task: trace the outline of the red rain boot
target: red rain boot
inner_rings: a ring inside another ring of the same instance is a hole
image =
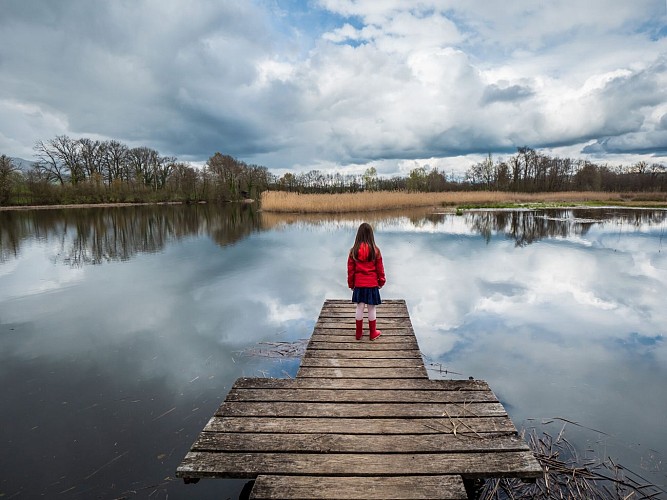
[[[361,339],[363,335],[363,320],[356,320],[356,340],[361,340]]]
[[[376,329],[376,320],[372,321],[369,321],[370,335],[370,340],[374,340],[378,338],[382,333],[381,331]]]

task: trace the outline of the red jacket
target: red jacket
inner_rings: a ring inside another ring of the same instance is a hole
[[[382,287],[386,281],[382,258],[380,251],[376,247],[376,260],[363,260],[364,256],[367,259],[368,249],[364,248],[365,242],[359,248],[360,260],[355,260],[350,253],[347,264],[348,276],[348,287],[352,289],[362,287]]]

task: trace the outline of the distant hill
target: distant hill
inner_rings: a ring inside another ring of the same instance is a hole
[[[33,166],[36,162],[31,161],[20,158],[12,157],[10,158],[15,167],[16,167],[21,171],[25,173],[27,173]]]

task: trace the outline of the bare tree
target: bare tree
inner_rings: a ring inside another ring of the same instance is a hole
[[[34,149],[37,160],[35,164],[35,169],[46,177],[47,180],[59,182],[62,187],[69,178],[69,170],[59,157],[57,151],[51,147],[49,143],[45,143],[40,140],[35,144]]]
[[[240,178],[243,171],[247,166],[245,163],[241,162],[230,156],[216,152],[207,162],[206,167],[211,173],[217,188],[218,197],[225,200],[238,200],[241,194]]]
[[[177,160],[175,157],[162,157],[158,156],[158,160],[155,164],[154,181],[154,190],[162,189],[165,185],[170,175],[173,170]]]
[[[105,155],[105,145],[97,140],[94,141],[88,138],[83,138],[78,140],[80,151],[81,162],[85,175],[89,180],[94,181],[97,179],[102,179],[103,173],[103,159]]]
[[[0,157],[0,205],[8,204],[11,199],[13,189],[16,181],[16,177],[18,170],[13,163],[11,159],[3,154]]]
[[[121,181],[125,180],[125,181],[129,180],[129,175],[127,167],[128,161],[128,147],[120,142],[115,140],[106,141],[104,149],[104,161],[103,159],[104,173],[109,187],[117,179]]]
[[[198,188],[198,178],[197,171],[192,167],[186,163],[182,162],[176,162],[172,165],[172,169],[167,180],[167,186],[171,191],[177,195],[183,196],[187,200],[194,200],[198,199],[197,186]]]
[[[69,172],[69,176],[71,184],[77,184],[81,181],[85,180],[85,174],[82,163],[79,145],[78,141],[72,139],[66,135],[61,135],[49,141],[48,146],[54,154]]]
[[[151,148],[143,147],[139,147],[129,150],[128,158],[129,174],[137,182],[149,187],[154,186],[156,182],[154,178],[159,160],[159,153]]]

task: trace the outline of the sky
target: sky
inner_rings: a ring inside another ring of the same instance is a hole
[[[199,166],[217,151],[280,172],[317,170],[356,173],[374,166],[381,176],[404,175],[417,166],[429,166],[457,175],[491,153],[496,161],[514,153],[517,147],[528,146],[548,154],[624,166],[639,161],[667,164],[667,0],[550,0],[467,1],[441,0],[143,0],[0,0],[0,154],[32,160],[34,143],[61,135],[119,140],[131,146],[148,146]]]

